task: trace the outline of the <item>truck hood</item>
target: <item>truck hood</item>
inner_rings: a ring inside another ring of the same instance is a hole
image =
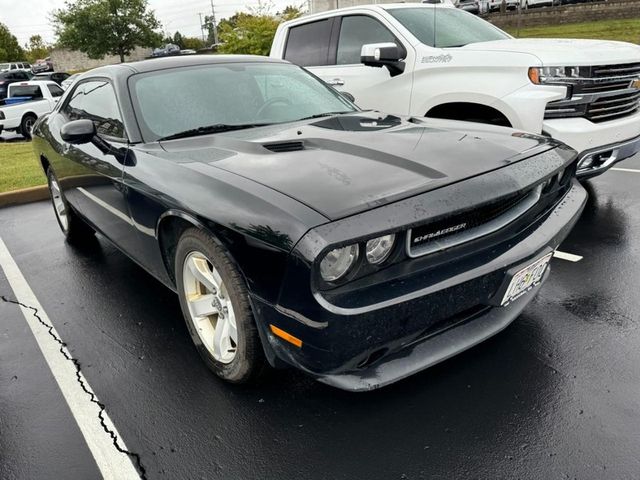
[[[215,177],[217,169],[222,169],[255,181],[290,197],[315,210],[331,220],[337,219],[500,168],[537,153],[553,148],[556,144],[542,137],[516,132],[510,129],[453,122],[457,129],[439,125],[437,121],[387,116],[374,112],[361,113],[336,116],[312,122],[270,126],[220,134],[162,142],[163,152],[155,154],[181,163],[187,168],[194,163],[211,165],[210,175]],[[196,170],[203,172],[200,164]]]
[[[625,42],[596,40],[572,39],[506,39],[496,41],[473,43],[460,48],[465,50],[520,53],[533,55],[538,58],[543,66],[579,66],[613,64],[640,62],[640,46]]]

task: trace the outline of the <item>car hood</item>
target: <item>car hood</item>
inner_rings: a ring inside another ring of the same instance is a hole
[[[279,125],[185,139],[161,142],[165,152],[158,154],[188,166],[194,163],[211,165],[211,175],[215,177],[215,169],[222,169],[255,181],[297,200],[332,220],[340,218],[494,170],[555,146],[550,141],[538,136],[516,132],[510,129],[457,122],[447,122],[458,129],[439,126],[436,122],[382,115],[377,113],[358,113],[327,118],[309,123]]]
[[[467,50],[521,53],[533,55],[537,57],[544,66],[581,66],[640,62],[640,46],[634,45],[630,43],[614,41],[574,39],[506,39],[496,41],[473,43],[460,48]]]

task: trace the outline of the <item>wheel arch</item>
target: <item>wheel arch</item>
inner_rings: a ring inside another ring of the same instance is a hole
[[[223,247],[229,257],[246,281],[246,278],[242,267],[234,256],[229,244],[231,239],[239,235],[224,227],[215,225],[210,222],[202,220],[191,214],[178,209],[170,209],[162,214],[158,219],[155,231],[155,235],[158,243],[167,274],[174,286],[176,282],[174,268],[175,258],[175,254],[178,242],[183,233],[190,228],[197,228],[209,234],[219,245]]]
[[[431,118],[440,118],[453,120],[472,121],[507,127],[514,127],[513,123],[504,112],[493,106],[478,102],[464,101],[448,101],[450,102],[441,103],[430,108],[424,115]]]

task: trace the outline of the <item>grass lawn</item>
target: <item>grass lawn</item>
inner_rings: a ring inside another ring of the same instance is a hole
[[[0,193],[18,189],[46,184],[46,179],[38,162],[33,152],[32,146],[30,142],[20,142],[16,143],[0,143]]]
[[[519,32],[514,28],[509,28],[507,32],[516,37],[544,37],[598,39],[615,40],[631,42],[636,44],[640,43],[640,17],[621,20],[607,20],[559,25],[532,27],[522,27]]]

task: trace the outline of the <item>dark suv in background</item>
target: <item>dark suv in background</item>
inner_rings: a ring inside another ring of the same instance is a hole
[[[8,88],[9,84],[22,81],[29,81],[31,77],[27,72],[20,70],[9,70],[11,71],[0,72],[0,100],[4,100],[7,96]]]

